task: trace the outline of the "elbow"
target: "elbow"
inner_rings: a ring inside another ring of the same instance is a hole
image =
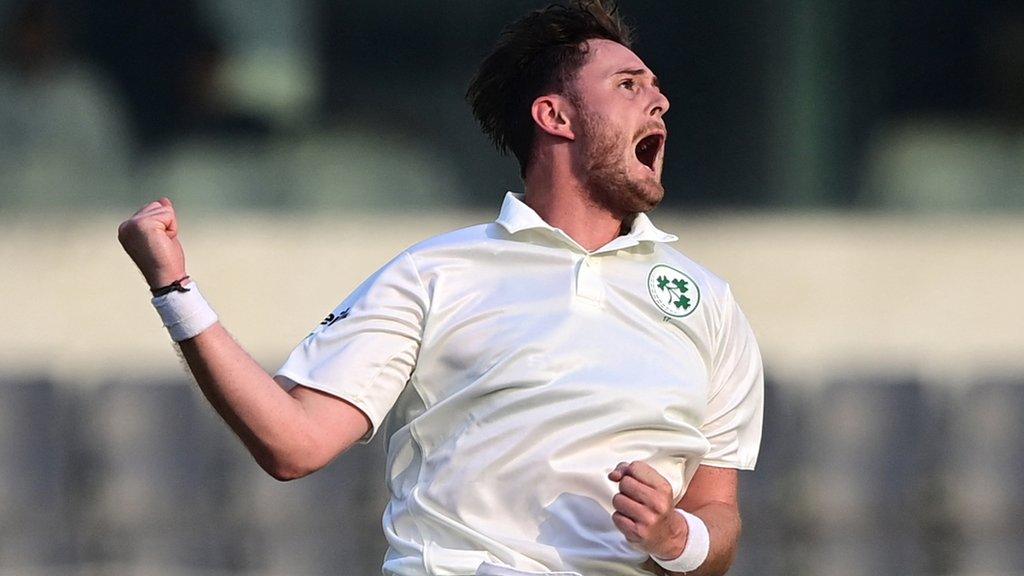
[[[304,477],[312,473],[314,470],[296,468],[282,467],[264,467],[264,470],[273,478],[281,482],[286,482]]]
[[[331,462],[340,452],[330,445],[319,442],[314,438],[305,435],[292,436],[285,439],[286,441],[256,443],[250,447],[250,451],[261,468],[276,480],[285,482],[305,477],[321,469]]]
[[[272,455],[268,455],[256,458],[258,463],[264,471],[276,480],[283,482],[299,479],[309,475],[320,469],[324,465],[293,458],[276,457]]]

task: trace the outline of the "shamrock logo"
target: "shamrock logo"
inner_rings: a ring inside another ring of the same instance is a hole
[[[659,289],[668,292],[672,304],[677,308],[689,309],[691,303],[690,299],[683,295],[688,291],[688,283],[680,279],[674,279],[670,280],[664,276],[659,276],[657,280]],[[670,283],[673,287],[668,287]]]
[[[657,306],[669,316],[678,317],[689,315],[696,307],[699,302],[700,296],[699,290],[695,282],[684,273],[666,265],[657,265],[650,271],[648,285],[651,296]]]

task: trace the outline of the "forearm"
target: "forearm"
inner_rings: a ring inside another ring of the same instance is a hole
[[[179,344],[182,353],[202,392],[215,409],[239,437],[259,464],[275,478],[286,479],[302,476],[325,463],[312,433],[302,404],[278,385],[266,371],[236,342],[222,325],[218,322],[198,335]]]
[[[707,558],[697,570],[686,573],[686,576],[719,576],[726,573],[734,560],[737,551],[741,525],[739,513],[735,506],[725,503],[711,502],[689,512],[700,518],[707,526],[710,537],[710,548]],[[665,574],[682,576],[683,573],[667,572]]]
[[[240,438],[261,466],[278,479],[296,478],[317,469],[360,438],[370,424],[356,408],[345,405],[339,409],[336,401],[326,402],[314,392],[302,388],[286,393],[241,347],[219,323],[197,290],[192,293],[186,272],[184,252],[179,239],[177,217],[170,199],[164,198],[144,206],[118,227],[118,239],[144,276],[152,291],[162,293],[154,304],[180,348],[204,395]],[[165,293],[176,285],[178,289]]]

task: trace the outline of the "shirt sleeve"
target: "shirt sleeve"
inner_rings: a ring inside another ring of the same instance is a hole
[[[763,413],[764,385],[762,360],[754,334],[746,318],[733,298],[731,290],[727,290],[723,310],[722,324],[716,342],[709,389],[708,407],[701,431],[710,443],[710,448],[701,463],[713,466],[750,470],[755,467],[760,445]]]
[[[367,416],[372,425],[363,442],[367,442],[373,437],[410,378],[416,363],[428,304],[428,298],[411,255],[403,252],[365,281],[349,296],[306,338],[295,348],[277,374],[289,384],[296,384],[325,392],[351,403]]]

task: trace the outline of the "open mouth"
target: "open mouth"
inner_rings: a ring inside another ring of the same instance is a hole
[[[655,164],[665,138],[663,134],[656,133],[647,136],[643,138],[637,143],[635,151],[637,159],[651,171],[655,171]]]

